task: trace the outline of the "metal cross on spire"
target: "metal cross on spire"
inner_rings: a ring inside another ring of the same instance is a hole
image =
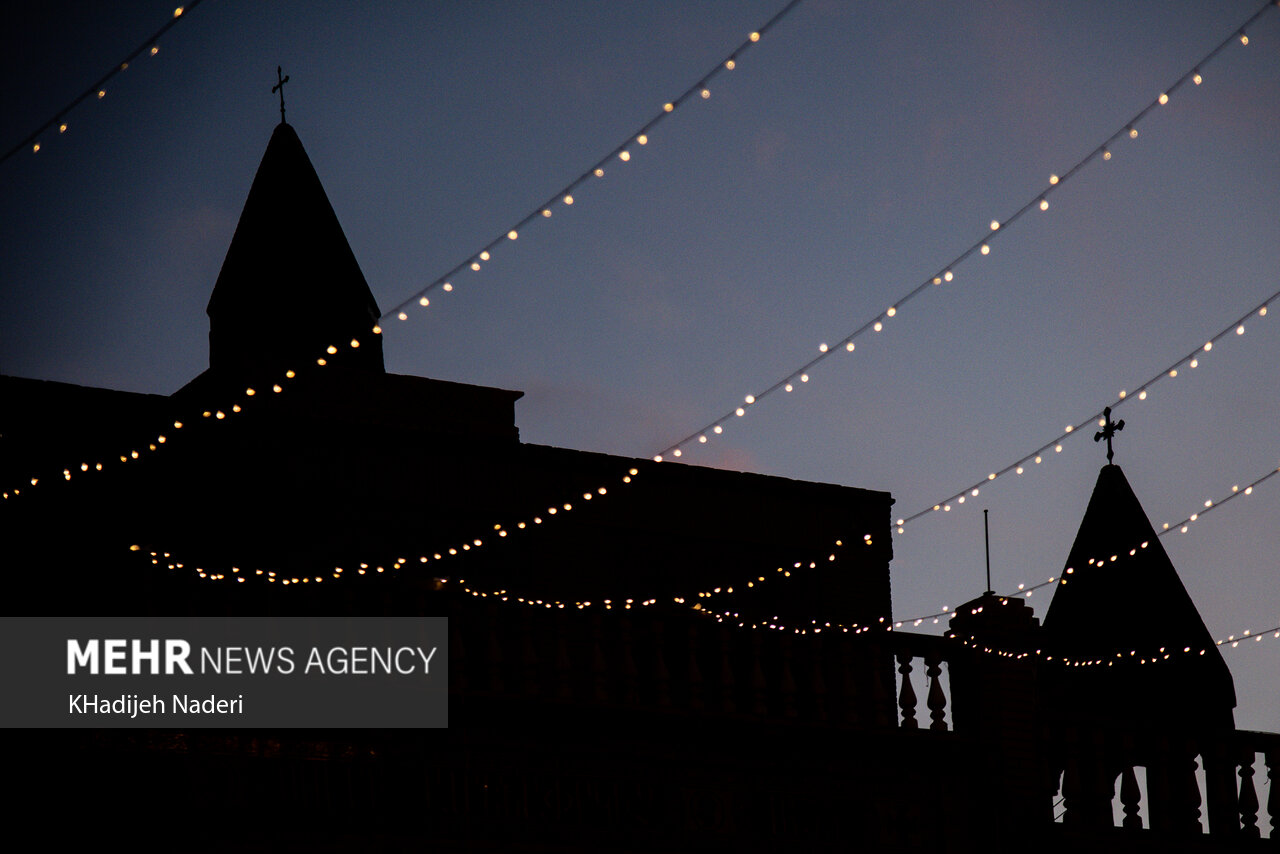
[[[282,66],[277,67],[278,83],[271,89],[272,93],[280,92],[280,102],[281,122],[285,123],[285,108],[283,87],[285,83],[289,82],[289,75],[282,76]]]
[[[1123,429],[1124,425],[1123,419],[1117,422],[1111,422],[1111,408],[1105,406],[1103,416],[1103,430],[1095,434],[1094,439],[1095,442],[1100,441],[1105,438],[1107,443],[1107,456],[1108,464],[1112,463],[1113,458],[1112,439],[1115,433]]]

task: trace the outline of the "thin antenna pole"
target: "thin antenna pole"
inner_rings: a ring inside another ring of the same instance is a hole
[[[988,509],[984,508],[984,537],[986,549],[986,580],[987,584],[986,595],[992,595],[993,591],[991,582],[990,561],[989,533],[988,516]]]

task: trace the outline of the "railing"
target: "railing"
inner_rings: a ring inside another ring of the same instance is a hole
[[[1115,827],[1134,832],[1148,831],[1188,838],[1204,834],[1205,827],[1214,838],[1257,839],[1267,837],[1280,845],[1280,734],[1234,731],[1197,739],[1069,729],[1060,734],[1063,757],[1060,788],[1064,810],[1060,817],[1066,828],[1087,831]],[[1259,801],[1256,777],[1263,767],[1267,779],[1265,804]]]
[[[927,725],[917,719],[918,695],[914,686],[913,672],[923,672],[925,704],[929,717],[927,728],[932,731],[947,731],[954,727],[947,720],[949,692],[944,685],[942,665],[948,660],[948,654],[957,647],[943,637],[896,632],[889,636],[898,675],[898,727],[909,730],[919,729]]]

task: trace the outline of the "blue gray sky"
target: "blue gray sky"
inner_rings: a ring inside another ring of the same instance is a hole
[[[1252,14],[1259,1],[872,3],[807,0],[710,84],[710,97],[684,105],[549,219],[536,222],[405,322],[386,323],[387,366],[392,371],[524,390],[516,415],[524,440],[645,458],[720,416],[891,306],[1102,143]],[[0,165],[0,371],[13,375],[168,394],[207,366],[205,306],[255,170],[279,114],[271,86],[284,65],[288,117],[307,148],[375,296],[385,311],[473,254],[618,145],[780,8],[778,0],[727,2],[367,3],[207,1],[68,120],[68,130]],[[1011,464],[1159,372],[1280,288],[1280,11],[1272,9],[1237,42],[1110,150],[1052,192],[1048,211],[1033,210],[884,325],[811,371],[811,382],[761,401],[682,461],[890,491],[906,517]],[[1181,520],[1280,464],[1280,307],[1114,413],[1127,421],[1115,453],[1155,526]],[[930,613],[983,591],[982,508],[990,508],[992,570],[997,591],[1059,575],[1104,456],[1086,429],[1067,439],[1061,452],[894,536],[895,615]],[[173,3],[27,3],[3,37],[0,146],[7,149],[103,73],[172,15]],[[1280,476],[1162,541],[1215,636],[1280,624]],[[1239,726],[1280,731],[1280,640],[1225,652],[1237,681]],[[1115,593],[1143,609],[1144,593],[1117,578]]]

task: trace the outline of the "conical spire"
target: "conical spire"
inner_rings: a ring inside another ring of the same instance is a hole
[[[281,122],[274,131],[257,172],[207,308],[210,319],[210,367],[215,374],[230,378],[264,378],[316,359],[330,343],[344,348],[342,357],[334,363],[377,374],[384,371],[380,336],[370,334],[380,312],[315,171],[293,127]],[[349,348],[353,339],[359,340],[359,348]]]
[[[1141,714],[1229,727],[1235,700],[1232,678],[1213,640],[1120,467],[1109,463],[1103,467],[1043,624],[1047,647],[1055,656],[1077,662],[1102,662],[1066,669],[1076,691],[1087,682],[1093,689],[1076,698],[1096,712],[1105,709],[1125,717],[1141,709]],[[1087,696],[1101,690],[1102,696]]]

